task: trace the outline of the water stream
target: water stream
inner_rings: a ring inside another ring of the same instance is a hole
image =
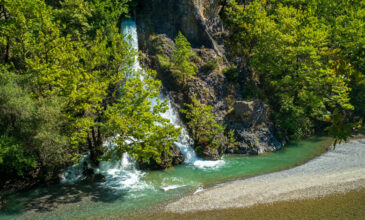
[[[122,160],[101,163],[96,171],[106,176],[106,182],[90,184],[76,182],[82,178],[80,165],[76,165],[65,172],[63,184],[16,194],[9,198],[7,207],[0,215],[0,219],[26,218],[35,219],[59,219],[76,218],[90,216],[107,216],[113,213],[121,213],[132,210],[141,209],[193,192],[204,190],[205,187],[228,180],[251,176],[288,168],[302,163],[312,158],[320,153],[328,143],[328,138],[315,138],[291,144],[278,152],[257,156],[244,156],[236,155],[226,156],[220,161],[206,161],[198,158],[192,148],[190,139],[184,127],[176,145],[181,149],[185,157],[185,163],[181,165],[165,171],[157,171],[145,172],[137,169],[133,160],[128,154],[124,154]],[[122,34],[131,36],[129,40],[133,48],[138,52],[138,44],[136,26],[134,20],[127,20],[122,23]],[[177,113],[172,107],[168,96],[161,95],[159,99],[168,101],[169,110],[162,115],[178,127],[183,127]],[[142,69],[136,56],[133,67],[136,71]],[[83,156],[83,160],[87,160],[87,156]]]
[[[9,198],[7,207],[0,215],[0,219],[64,219],[94,216],[105,217],[111,215],[117,215],[133,210],[145,210],[153,205],[191,193],[203,190],[212,185],[221,183],[230,180],[252,176],[289,168],[305,162],[321,153],[329,143],[329,138],[313,138],[290,144],[277,152],[265,154],[260,156],[228,155],[223,157],[224,162],[221,166],[200,168],[191,164],[184,164],[165,171],[143,172],[136,170],[137,179],[127,173],[133,173],[134,168],[126,169],[129,165],[130,159],[125,159],[120,168],[112,164],[103,170],[108,170],[109,174],[108,181],[104,183],[85,184],[81,183],[67,184],[62,184],[50,187],[40,188],[28,192],[24,192],[13,195]]]
[[[128,189],[144,187],[146,184],[141,179],[146,173],[137,169],[134,161],[126,152],[120,161],[102,162],[95,172],[103,174],[106,178],[106,182],[105,185],[113,188],[122,189]],[[192,147],[192,142],[178,115],[177,111],[172,106],[168,95],[161,93],[158,98],[162,101],[167,101],[168,109],[166,112],[161,114],[164,118],[169,120],[175,127],[181,127],[182,131],[178,141],[174,144],[179,147],[185,158],[184,162],[202,169],[209,167],[218,167],[224,164],[224,160],[212,161],[208,161],[198,158]],[[127,19],[122,22],[121,32],[125,37],[126,40],[134,51],[139,51],[138,42],[138,37],[136,23],[131,19]],[[83,169],[83,164],[88,161],[88,156],[84,154],[80,162],[80,163],[69,168],[63,173],[62,183],[70,183],[79,181],[83,179],[82,173]],[[132,69],[136,72],[126,73],[126,78],[134,77],[133,73],[139,72],[143,72],[137,55],[135,55]],[[173,185],[171,186],[166,186],[165,189],[171,189],[178,186]],[[156,100],[152,100],[152,105],[156,104]],[[105,143],[105,145],[112,145],[112,143]],[[140,77],[143,79],[143,73]]]

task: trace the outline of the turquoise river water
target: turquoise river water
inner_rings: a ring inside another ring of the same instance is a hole
[[[40,188],[28,192],[15,194],[8,199],[8,206],[0,213],[0,219],[61,219],[99,217],[106,217],[110,215],[116,215],[136,210],[145,210],[154,205],[160,204],[187,194],[202,190],[207,187],[230,180],[247,177],[289,168],[301,164],[322,153],[330,143],[329,138],[313,138],[289,144],[279,151],[258,156],[248,156],[230,155],[224,156],[223,160],[215,166],[202,167],[186,164],[164,171],[154,171],[142,173],[138,181],[126,188],[116,186],[116,183],[112,184],[101,183],[89,184],[73,183],[60,185],[44,188]]]

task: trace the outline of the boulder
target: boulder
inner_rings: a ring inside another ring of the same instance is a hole
[[[245,128],[239,125],[234,129],[235,138],[238,144],[235,148],[230,148],[226,150],[226,153],[243,154],[252,154],[256,155],[261,154],[265,152],[270,152],[275,151],[281,148],[282,144],[277,139],[272,131],[272,127],[264,124],[255,129]],[[230,129],[234,128],[231,125]]]
[[[95,174],[94,169],[89,166],[84,164],[84,169],[83,173],[84,179],[81,181],[86,183],[101,182],[105,182],[106,180],[106,179],[102,174],[96,173]]]
[[[256,100],[257,101],[236,101],[234,105],[234,119],[238,122],[242,122],[245,127],[252,127],[267,121],[268,119],[268,106],[260,101]]]
[[[227,149],[226,153],[251,154],[260,154],[266,152],[271,152],[279,149],[282,145],[275,136],[275,131],[274,127],[270,121],[268,117],[269,113],[269,109],[267,105],[260,101],[257,100],[253,101],[237,101],[235,102],[233,111],[226,117],[227,125],[228,129],[234,130],[234,135],[238,145],[233,148]]]

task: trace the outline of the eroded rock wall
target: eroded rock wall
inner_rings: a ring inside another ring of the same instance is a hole
[[[228,153],[249,153],[258,154],[276,150],[282,146],[275,136],[274,127],[268,117],[270,110],[267,105],[259,101],[249,102],[243,100],[240,82],[232,82],[225,76],[224,71],[231,63],[226,57],[224,42],[226,34],[219,14],[222,7],[217,0],[140,0],[136,10],[136,17],[140,48],[145,56],[145,65],[158,71],[158,77],[168,91],[175,107],[181,109],[184,103],[190,103],[192,95],[196,94],[202,103],[212,105],[219,121],[223,122],[228,128],[234,130],[235,137],[238,142],[236,147],[224,150]],[[180,31],[186,36],[197,56],[193,61],[198,68],[197,74],[194,78],[187,81],[185,86],[174,78],[169,66],[174,45],[173,40]],[[211,62],[218,64],[212,68]]]
[[[170,39],[174,39],[180,30],[185,35],[194,48],[200,48],[202,47],[214,49],[220,56],[224,56],[224,52],[221,39],[221,36],[223,32],[223,25],[219,18],[219,11],[220,7],[217,0],[139,0],[136,10],[136,21],[138,26],[139,40],[141,49],[148,49],[149,36],[157,34],[166,34]]]

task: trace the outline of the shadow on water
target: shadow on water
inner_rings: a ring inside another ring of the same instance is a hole
[[[84,183],[80,183],[76,184],[64,184],[48,187],[40,188],[27,192],[17,193],[8,198],[8,202],[0,212],[13,215],[21,214],[26,212],[43,213],[51,212],[65,205],[77,205],[83,202],[112,203],[116,201],[116,200],[123,201],[124,196],[129,192],[125,191],[109,189],[96,184]]]

